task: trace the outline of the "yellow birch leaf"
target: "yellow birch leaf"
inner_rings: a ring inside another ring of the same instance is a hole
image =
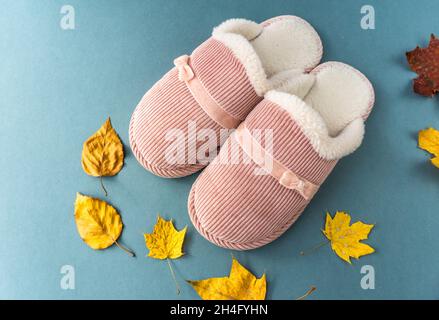
[[[427,151],[435,156],[439,156],[439,131],[433,128],[429,128],[424,130],[420,130],[418,136],[418,144],[420,148]]]
[[[152,258],[159,259],[177,259],[183,255],[182,248],[187,228],[187,227],[179,231],[176,230],[171,220],[167,221],[162,218],[158,215],[157,221],[151,234],[144,234],[146,246],[149,250],[148,256]]]
[[[116,209],[104,201],[83,195],[77,193],[75,204],[75,213],[74,213],[77,229],[80,236],[88,246],[96,250],[104,249],[114,244],[131,255],[134,256],[133,252],[119,244],[117,241],[122,231],[123,225],[120,215],[117,213]]]
[[[368,245],[359,241],[367,239],[370,232],[374,225],[368,224],[358,221],[351,225],[350,226],[351,217],[346,213],[337,211],[333,219],[328,212],[326,218],[325,228],[323,231],[324,235],[330,240],[332,248],[339,257],[349,263],[351,263],[350,256],[357,259],[362,256],[373,253],[375,250]]]
[[[187,281],[189,283],[203,300],[264,300],[266,295],[266,277],[264,273],[261,278],[257,278],[237,261],[235,258],[233,258],[231,270],[228,277],[214,278],[209,278],[204,280],[192,281]]]
[[[86,140],[83,145],[81,162],[83,169],[88,175],[96,177],[113,176],[117,174],[122,168],[124,161],[123,145],[116,132],[111,124],[110,118],[108,118],[101,128]],[[100,180],[106,195],[107,193],[104,186]]]

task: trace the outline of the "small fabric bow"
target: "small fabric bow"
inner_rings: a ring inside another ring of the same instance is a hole
[[[292,172],[287,171],[282,174],[282,175],[279,180],[279,183],[285,187],[289,189],[293,189],[296,190],[307,200],[311,199],[316,192],[318,188],[318,187],[307,181],[302,180],[302,179]]]
[[[188,81],[190,80],[194,77],[194,73],[191,67],[190,67],[188,63],[190,58],[188,55],[182,55],[174,60],[174,64],[177,68],[178,72],[178,77],[180,81]]]

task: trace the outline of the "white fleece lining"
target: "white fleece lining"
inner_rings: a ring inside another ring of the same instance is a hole
[[[308,75],[304,75],[300,78],[293,79],[278,90],[269,91],[264,97],[275,103],[288,112],[310,141],[313,147],[322,158],[329,160],[339,159],[355,151],[361,144],[364,134],[364,120],[370,112],[374,102],[374,94],[372,85],[362,73],[350,66],[339,62],[328,62],[319,66]]]
[[[261,96],[269,90],[277,87],[286,79],[291,78],[313,67],[319,62],[322,55],[322,48],[321,41],[316,31],[307,22],[300,18],[292,16],[274,18],[267,23],[260,24],[244,19],[231,19],[224,22],[213,30],[212,37],[227,46],[235,55],[243,65],[251,83],[255,89],[256,93]]]
[[[356,69],[346,64],[338,62],[326,62],[311,72],[316,78],[315,83],[306,96],[304,101],[318,111],[327,125],[330,136],[335,136],[354,119],[362,117],[367,114],[373,103],[374,95],[372,86],[366,77]]]
[[[294,95],[302,99],[306,97],[314,85],[316,80],[316,76],[312,73],[306,74],[308,73],[302,73],[302,74],[285,80],[285,81],[276,88],[277,91],[286,92]]]
[[[335,137],[330,136],[325,122],[319,113],[298,97],[287,93],[273,90],[268,92],[265,96],[265,98],[275,103],[287,111],[302,130],[306,137],[309,139],[312,146],[321,157],[327,160],[334,160],[339,159],[355,151],[361,144],[364,134],[364,123],[362,118],[357,118],[350,123]]]

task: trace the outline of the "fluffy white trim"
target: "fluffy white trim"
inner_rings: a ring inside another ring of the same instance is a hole
[[[298,97],[290,94],[273,90],[268,92],[265,96],[265,98],[277,104],[289,113],[289,114],[300,127],[305,135],[310,141],[314,149],[321,157],[327,160],[334,160],[339,159],[355,151],[361,145],[365,131],[363,118],[358,118],[349,123],[336,137],[330,137],[326,123],[319,113]]]
[[[257,36],[262,29],[262,27],[255,23],[244,19],[232,19],[224,22],[214,29],[212,36],[215,39],[223,43],[231,50],[244,66],[249,79],[257,94],[261,96],[269,90],[267,76],[263,67],[260,59],[249,41],[253,37]],[[259,28],[255,29],[257,25]]]
[[[221,24],[214,28],[212,34],[215,38],[216,35],[227,33],[239,34],[243,36],[246,40],[251,40],[257,37],[262,31],[263,27],[259,24],[255,22],[249,20],[237,18],[238,19],[230,19],[223,22]]]
[[[297,17],[290,16],[276,18],[266,26],[244,19],[231,19],[224,22],[213,30],[212,37],[227,46],[244,66],[248,77],[257,94],[261,96],[270,90],[278,87],[288,79],[294,78],[304,72],[306,68],[316,65],[320,60],[322,52],[320,39],[312,26]]]

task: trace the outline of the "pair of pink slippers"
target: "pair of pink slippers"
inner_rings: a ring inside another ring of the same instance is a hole
[[[339,62],[327,62],[319,65],[323,50],[319,35],[310,24],[297,16],[279,16],[259,24],[243,19],[227,20],[214,29],[211,37],[197,48],[190,56],[183,56],[174,60],[175,66],[145,94],[133,113],[130,125],[130,145],[137,159],[146,169],[159,176],[171,178],[186,176],[207,167],[198,177],[191,190],[188,202],[189,215],[195,227],[205,238],[222,247],[240,250],[258,248],[276,239],[294,223],[339,160],[359,148],[364,134],[364,123],[374,105],[374,93],[372,85],[364,75],[352,67]]]

